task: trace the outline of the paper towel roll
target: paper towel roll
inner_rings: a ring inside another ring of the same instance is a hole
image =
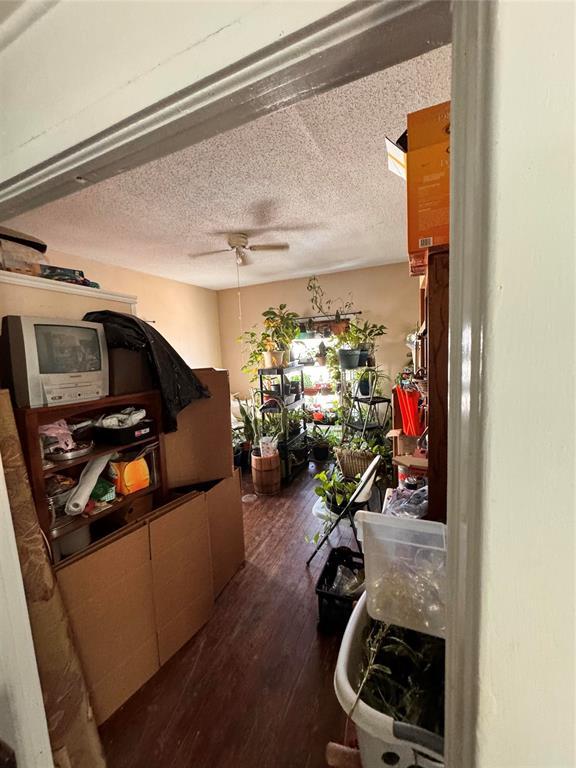
[[[83,512],[100,475],[114,454],[113,452],[100,456],[88,462],[81,474],[78,484],[68,499],[65,508],[66,515],[77,515]]]

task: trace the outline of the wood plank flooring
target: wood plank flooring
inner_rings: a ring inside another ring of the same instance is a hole
[[[327,741],[342,739],[345,719],[333,691],[333,676],[340,638],[321,635],[317,630],[317,604],[314,586],[330,549],[325,546],[307,570],[304,563],[312,548],[303,539],[319,528],[310,511],[315,498],[313,476],[316,469],[313,464],[279,495],[243,505],[247,555],[246,564],[219,596],[211,621],[100,729],[109,768],[325,768],[324,752]],[[332,535],[332,546],[351,543],[349,528],[345,533]],[[244,493],[251,492],[249,477],[244,475]]]

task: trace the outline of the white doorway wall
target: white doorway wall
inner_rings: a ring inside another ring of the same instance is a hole
[[[575,499],[575,275],[575,5],[571,2],[498,2],[456,2],[453,47],[452,206],[449,431],[449,518],[452,578],[456,596],[449,640],[447,754],[449,768],[569,768],[576,765]]]

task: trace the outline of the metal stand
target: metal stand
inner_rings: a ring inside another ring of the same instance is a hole
[[[350,410],[343,428],[342,440],[345,440],[348,432],[360,433],[362,439],[367,432],[384,431],[391,416],[391,399],[386,397],[375,394],[377,392],[380,375],[377,369],[373,368],[355,369],[362,370],[361,374],[353,385]],[[378,405],[387,404],[383,417],[378,407]],[[362,394],[363,389],[369,390],[367,395]],[[342,375],[345,383],[345,375],[343,370]]]
[[[313,559],[335,529],[345,516],[348,516],[350,523],[358,549],[361,553],[362,550],[355,525],[353,512],[360,506],[366,503],[370,497],[377,470],[381,460],[381,456],[376,456],[361,478],[356,489],[347,504],[330,526],[328,531],[324,535],[307,561],[305,566],[309,566]]]

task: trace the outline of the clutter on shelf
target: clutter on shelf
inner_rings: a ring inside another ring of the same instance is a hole
[[[0,226],[0,269],[11,272],[77,285],[93,288],[100,288],[99,284],[86,278],[83,271],[78,269],[55,266],[48,264],[46,255],[47,247],[46,243],[32,236]]]

